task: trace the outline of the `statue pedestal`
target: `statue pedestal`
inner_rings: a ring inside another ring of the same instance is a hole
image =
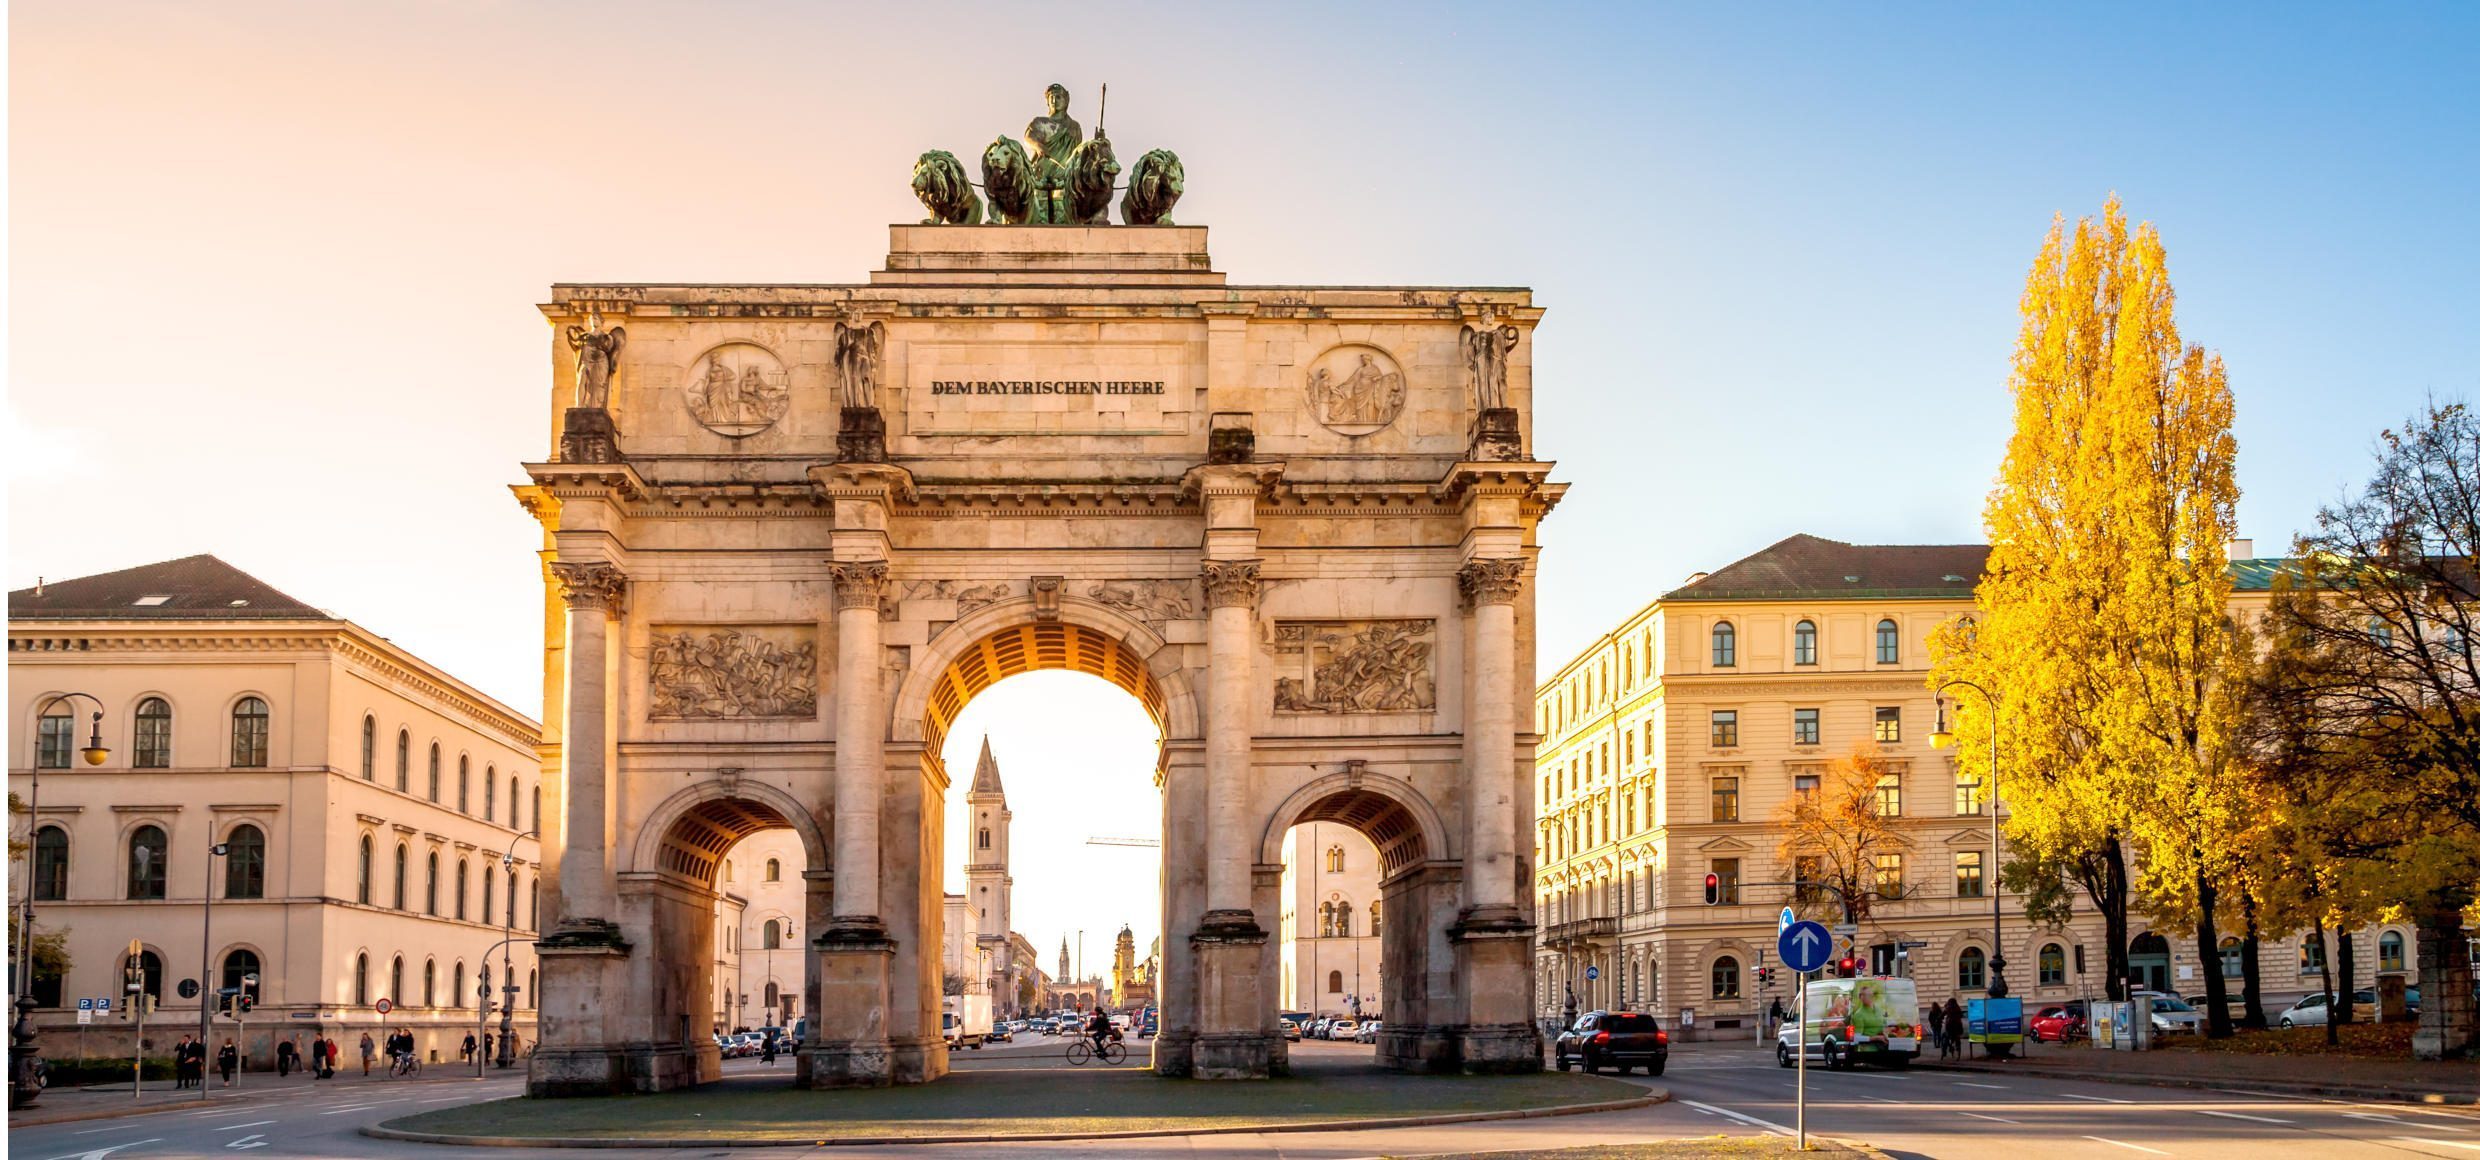
[[[567,463],[602,464],[623,462],[617,443],[619,433],[608,410],[604,408],[573,407],[566,410],[563,419],[560,447],[561,460]]]
[[[1462,1070],[1471,1073],[1528,1073],[1543,1070],[1542,1039],[1530,1008],[1534,928],[1514,907],[1475,908],[1465,914],[1449,931],[1459,977],[1463,980],[1467,1016],[1458,1053]]]
[[[1196,954],[1200,996],[1199,1031],[1192,1046],[1190,1074],[1198,1079],[1265,1079],[1274,1075],[1278,1067],[1278,1031],[1261,1025],[1270,1003],[1265,999],[1264,952],[1267,936],[1248,912],[1210,911],[1190,942]]]
[[[591,919],[562,924],[538,944],[537,952],[545,1000],[539,1012],[538,1043],[528,1062],[527,1095],[534,1098],[613,1095],[634,1090],[623,1036],[616,1027],[620,1013],[627,1008],[629,947],[612,924]]]
[[[818,999],[808,1037],[799,1050],[796,1079],[807,1088],[890,1087],[897,1079],[888,1034],[894,944],[880,932],[857,926],[834,929],[811,944],[818,959]]]
[[[1469,444],[1468,459],[1473,461],[1502,462],[1524,460],[1519,416],[1513,408],[1500,407],[1482,410],[1475,418],[1469,430]]]
[[[838,461],[846,463],[882,463],[886,461],[885,437],[886,427],[883,415],[876,407],[845,407],[841,410],[838,440]]]

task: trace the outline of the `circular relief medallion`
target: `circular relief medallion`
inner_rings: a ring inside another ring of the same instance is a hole
[[[1312,413],[1327,427],[1346,436],[1368,435],[1384,429],[1400,414],[1406,399],[1405,379],[1396,361],[1383,349],[1363,344],[1343,344],[1330,349],[1310,363],[1306,385],[1307,399]]]
[[[763,432],[783,417],[789,409],[788,372],[772,352],[753,343],[733,342],[714,348],[690,366],[685,385],[686,403],[693,416],[705,427],[727,437],[740,438]]]

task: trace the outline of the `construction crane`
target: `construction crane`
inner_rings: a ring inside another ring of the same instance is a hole
[[[1119,836],[1097,836],[1088,836],[1086,844],[1090,846],[1135,847],[1145,848],[1160,847],[1159,838]]]

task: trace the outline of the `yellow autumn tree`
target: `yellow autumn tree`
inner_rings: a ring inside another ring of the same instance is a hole
[[[1881,809],[1881,787],[1895,772],[1875,746],[1866,743],[1828,764],[1815,789],[1793,793],[1778,809],[1775,820],[1780,864],[1794,868],[1794,905],[1802,914],[1825,913],[1837,921],[1858,921],[1867,917],[1876,898],[1901,896],[1882,892],[1878,880],[1879,856],[1903,853],[1911,845]]]

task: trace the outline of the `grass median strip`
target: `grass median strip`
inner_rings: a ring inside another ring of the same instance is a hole
[[[1527,1111],[1642,1097],[1647,1089],[1621,1081],[1557,1073],[1523,1076],[1411,1076],[1379,1072],[1315,1073],[1262,1082],[1215,1083],[1159,1078],[1148,1072],[1081,1073],[1073,1078],[1031,1070],[959,1072],[931,1084],[865,1090],[805,1091],[781,1082],[730,1081],[691,1091],[655,1095],[556,1100],[504,1100],[425,1112],[388,1121],[385,1129],[495,1138],[660,1139],[727,1141],[1220,1131],[1339,1121]]]

